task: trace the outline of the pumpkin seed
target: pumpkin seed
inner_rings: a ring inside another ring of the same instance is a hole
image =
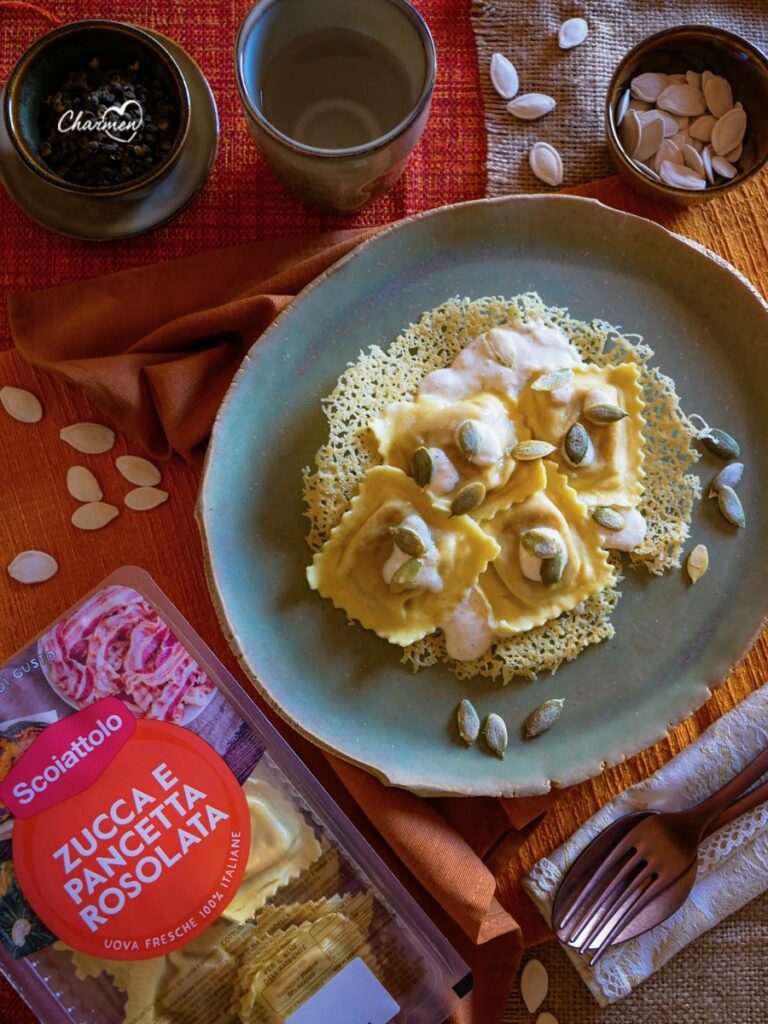
[[[86,503],[100,501],[103,496],[102,490],[94,474],[85,467],[76,465],[69,468],[67,472],[67,488],[71,496],[78,501]]]
[[[709,184],[714,184],[714,172],[712,158],[712,150],[710,145],[706,145],[701,154],[706,177]]]
[[[531,93],[517,97],[507,104],[506,110],[518,119],[529,121],[539,119],[556,108],[556,101],[553,97],[539,93]]]
[[[0,403],[8,414],[17,421],[30,424],[38,422],[42,419],[43,409],[39,399],[32,393],[24,389],[9,386],[5,386],[0,389]]]
[[[511,339],[509,333],[502,330],[493,329],[485,335],[485,344],[491,357],[504,366],[510,368],[514,367],[516,359],[516,353],[514,343]]]
[[[161,474],[158,468],[146,459],[138,456],[125,455],[118,457],[115,461],[116,466],[121,475],[127,480],[137,486],[153,487],[161,482]]]
[[[519,89],[519,78],[516,68],[502,53],[494,53],[491,59],[490,70],[490,78],[496,92],[505,100],[511,100],[516,96]]]
[[[733,98],[732,89],[729,82],[722,76],[712,75],[702,87],[708,109],[715,118],[720,118],[733,107]]]
[[[630,84],[631,95],[636,99],[654,104],[658,97],[669,84],[668,76],[662,73],[646,72],[633,78]]]
[[[724,459],[732,459],[737,458],[740,454],[740,447],[738,443],[732,436],[722,429],[709,427],[699,433],[699,437],[710,450]]]
[[[622,530],[626,524],[623,515],[610,507],[602,506],[598,506],[592,509],[592,518],[602,527],[610,531],[615,532]]]
[[[706,143],[711,140],[712,132],[717,120],[710,114],[704,114],[694,120],[690,125],[688,131],[692,138]]]
[[[731,486],[725,485],[720,488],[717,494],[718,507],[721,513],[726,520],[733,525],[739,527],[745,527],[745,517],[742,505],[738,496]]]
[[[456,495],[451,504],[451,515],[458,515],[465,514],[480,505],[485,498],[486,494],[486,489],[482,482],[474,481],[463,486]]]
[[[558,1024],[557,1018],[552,1014],[548,1012],[543,1012],[539,1014],[536,1020],[536,1024]]]
[[[715,155],[712,159],[712,166],[714,171],[719,175],[729,180],[733,178],[737,173],[738,169],[723,156]]]
[[[115,432],[105,426],[95,423],[78,423],[63,428],[59,434],[61,439],[80,452],[90,454],[100,454],[110,450],[115,444]]]
[[[657,106],[675,115],[684,116],[698,116],[704,114],[706,110],[706,104],[703,92],[688,84],[674,83],[665,88],[656,98]]]
[[[513,448],[511,453],[514,458],[521,461],[529,461],[546,457],[555,451],[555,446],[547,442],[538,440],[528,440],[519,443]]]
[[[409,527],[401,525],[396,527],[391,527],[389,531],[392,538],[397,547],[404,553],[414,557],[423,557],[427,552],[427,547],[423,539],[416,531]]]
[[[573,377],[573,372],[570,368],[565,368],[545,373],[537,378],[531,386],[533,390],[544,392],[551,392],[567,385]]]
[[[558,36],[558,42],[561,49],[570,49],[579,45],[586,40],[588,33],[588,25],[585,19],[580,17],[574,17],[568,19],[560,25]]]
[[[535,529],[530,529],[523,532],[521,538],[521,542],[526,549],[531,552],[537,557],[543,559],[548,559],[553,557],[561,551],[561,545],[558,539],[542,531]]]
[[[563,183],[564,172],[562,158],[557,150],[551,144],[543,142],[536,142],[532,147],[529,153],[529,165],[534,175],[546,184],[556,187]]]
[[[565,566],[564,550],[560,549],[554,556],[542,559],[540,572],[541,582],[547,586],[554,586],[558,584],[562,578]]]
[[[462,740],[469,745],[473,744],[478,738],[480,729],[480,720],[477,711],[469,700],[463,699],[457,709],[457,722],[459,734]]]
[[[589,434],[585,428],[581,423],[577,422],[571,425],[564,438],[564,452],[569,462],[574,466],[578,466],[583,460],[589,450],[590,442]]]
[[[715,499],[720,488],[727,485],[734,488],[738,485],[742,478],[744,469],[744,465],[738,462],[734,462],[724,467],[711,482],[708,497]]]
[[[561,715],[564,703],[564,699],[549,699],[531,712],[525,720],[523,729],[526,738],[533,738],[548,730],[557,722]]]
[[[609,403],[599,403],[589,407],[584,410],[584,416],[592,423],[596,425],[603,425],[619,421],[627,416],[626,412],[617,406]]]
[[[639,138],[634,150],[630,155],[633,159],[641,162],[650,159],[657,151],[664,140],[664,122],[656,118],[650,121],[639,118]]]
[[[415,586],[418,578],[423,568],[423,560],[419,558],[410,558],[397,569],[391,578],[391,582],[397,586],[407,588]]]
[[[688,190],[702,190],[706,188],[706,182],[705,178],[696,173],[688,167],[667,161],[663,161],[659,168],[659,173],[663,182],[673,188]]]
[[[687,571],[692,583],[695,584],[707,571],[709,564],[709,559],[707,547],[702,544],[698,544],[693,548],[688,557],[686,563]]]
[[[36,550],[27,550],[18,554],[7,567],[8,574],[16,581],[25,584],[33,584],[47,581],[58,572],[59,567],[55,559],[48,553]]]
[[[685,163],[696,175],[703,179],[705,178],[705,171],[701,155],[691,144],[686,144],[683,149],[683,155]]]
[[[169,497],[168,492],[154,487],[137,487],[129,492],[124,499],[125,506],[134,511],[147,511],[155,508],[164,503]]]
[[[620,99],[616,109],[616,123],[617,127],[620,126],[626,115],[629,108],[629,104],[631,99],[631,90],[625,90]]]
[[[428,486],[433,478],[434,470],[434,461],[430,452],[426,447],[422,446],[417,448],[412,457],[411,464],[412,476],[416,483],[422,488]]]
[[[498,715],[494,713],[490,713],[486,718],[483,729],[483,734],[487,745],[492,752],[503,760],[508,743],[508,734],[506,725],[503,719]]]
[[[711,142],[714,153],[718,155],[724,155],[732,150],[741,143],[744,137],[747,122],[746,113],[742,110],[734,107],[718,119],[712,130]]]
[[[548,993],[549,985],[549,980],[547,971],[543,964],[537,958],[532,958],[525,965],[521,974],[520,987],[523,1000],[529,1013],[534,1013],[543,1003]]]
[[[477,455],[480,449],[482,442],[482,436],[477,422],[469,419],[462,422],[459,427],[457,433],[457,445],[461,453],[467,461],[472,461]]]
[[[85,504],[76,509],[71,517],[72,524],[78,529],[91,531],[101,529],[114,519],[120,512],[115,506],[98,501]]]
[[[699,89],[703,88],[702,76],[701,73],[688,70],[685,74],[685,78],[687,83]]]

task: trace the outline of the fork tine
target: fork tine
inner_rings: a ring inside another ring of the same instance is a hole
[[[585,889],[585,895],[590,896],[588,900],[579,899],[575,917],[571,915],[569,926],[565,928],[560,924],[557,933],[559,939],[571,944],[600,909],[606,899],[611,899],[616,889],[635,868],[642,866],[636,856],[636,851],[632,848],[625,851],[616,864],[611,866],[617,868],[613,873],[597,872],[599,885],[593,885],[593,879]]]
[[[604,938],[590,960],[589,965],[594,966],[602,957],[606,950],[620,933],[628,921],[640,913],[650,900],[654,898],[657,892],[664,888],[664,881],[654,873],[649,875],[650,881],[648,885],[634,896],[630,904],[626,905],[618,919]]]
[[[623,877],[617,876],[615,883],[611,886],[610,895],[606,894],[606,898],[597,909],[595,915],[590,918],[586,926],[586,932],[582,929],[578,935],[579,947],[579,952],[582,956],[591,944],[594,938],[600,934],[606,923],[610,922],[615,912],[633,898],[635,894],[649,876],[650,870],[645,860],[635,860],[627,865],[629,870],[624,872]],[[635,874],[623,885],[632,869],[636,869]]]
[[[626,856],[634,854],[634,846],[625,839],[622,839],[604,860],[586,885],[576,893],[573,901],[562,915],[559,923],[558,932],[561,937],[572,918],[581,908],[585,901],[590,898],[590,906],[594,906],[594,902],[597,897],[592,898],[598,888],[602,890],[609,882],[612,872]],[[573,934],[572,928],[569,934]]]

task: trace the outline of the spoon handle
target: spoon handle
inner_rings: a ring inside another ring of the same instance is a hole
[[[723,811],[705,828],[702,838],[708,836],[742,815],[768,800],[768,780],[761,785],[756,787],[729,806]]]
[[[719,790],[689,811],[690,816],[703,830],[707,829],[718,816],[735,801],[739,802],[738,798],[768,771],[768,748],[766,748],[743,769]]]

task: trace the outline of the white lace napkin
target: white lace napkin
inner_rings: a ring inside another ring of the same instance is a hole
[[[661,967],[691,941],[768,889],[768,805],[762,805],[708,838],[700,847],[698,877],[688,900],[675,915],[646,934],[608,951],[594,969],[574,949],[563,947],[601,1007],[618,1000]],[[723,785],[768,745],[768,683],[712,725],[699,739],[648,779],[632,787],[601,809],[550,857],[539,860],[523,884],[548,923],[553,902],[562,878],[581,850],[615,818],[630,811],[650,807],[674,810],[694,805]]]

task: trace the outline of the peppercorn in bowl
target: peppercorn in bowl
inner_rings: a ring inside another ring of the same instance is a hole
[[[173,167],[182,150],[190,124],[190,101],[184,78],[175,60],[160,42],[138,27],[108,20],[72,22],[44,35],[23,54],[8,79],[3,102],[3,116],[11,140],[22,161],[49,184],[69,192],[106,198],[146,192]]]

